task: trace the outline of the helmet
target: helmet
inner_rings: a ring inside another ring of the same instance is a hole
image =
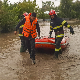
[[[55,11],[56,10],[51,10],[49,13],[49,15],[53,15],[56,14]]]
[[[29,15],[30,17],[32,13],[29,13]]]
[[[28,16],[28,13],[26,12],[22,14],[25,16]]]

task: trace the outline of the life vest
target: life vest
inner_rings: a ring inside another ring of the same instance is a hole
[[[38,21],[37,17],[32,23],[32,26],[30,20],[30,16],[25,16],[26,21],[23,28],[23,33],[25,37],[29,37],[29,35],[31,35],[33,39],[34,38],[37,36],[36,29],[37,19]]]
[[[25,25],[21,25],[19,28],[19,37],[23,37],[22,30],[23,32],[23,26]],[[30,17],[31,13],[28,14],[27,12],[26,12],[22,15],[27,16],[29,15]]]

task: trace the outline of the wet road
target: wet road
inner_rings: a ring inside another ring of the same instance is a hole
[[[80,34],[79,36],[80,32],[80,25],[76,26],[78,25],[73,25],[75,33],[74,35],[71,35],[68,29],[65,28],[65,35],[70,37],[69,46],[65,49],[61,55],[59,55],[59,59],[57,59],[53,58],[53,53],[48,53],[44,52],[44,53],[39,52],[37,53],[36,51],[36,64],[34,65],[33,66],[29,57],[29,53],[27,52],[22,53],[18,52],[20,51],[20,40],[18,36],[19,35],[14,35],[13,33],[9,33],[1,35],[0,36],[0,80],[7,80],[5,79],[10,80],[80,80],[80,41],[79,43],[80,39]],[[49,30],[49,23],[45,23],[47,22],[40,24],[41,35],[48,36]],[[54,36],[54,35],[55,34],[51,35]]]

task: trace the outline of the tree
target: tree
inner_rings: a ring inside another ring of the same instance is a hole
[[[74,4],[73,2],[72,9],[72,14],[74,14],[72,17],[80,19],[80,1],[77,0]]]
[[[71,13],[70,13],[72,9],[72,1],[74,0],[61,0],[60,3],[59,10],[61,17],[68,18],[66,17],[71,18]]]
[[[54,4],[54,2],[49,1],[43,2],[42,0],[42,7],[43,8],[39,9],[38,15],[39,13],[38,18],[47,19],[51,17],[47,14],[44,14],[44,12],[49,11],[52,9],[55,9]],[[57,8],[56,7],[56,9],[57,9]]]
[[[29,12],[27,13],[33,12],[37,12],[38,8],[38,6],[36,9],[36,0],[35,0],[32,2],[29,0],[28,1],[28,2],[25,0],[22,2],[11,4],[12,3],[8,4],[8,0],[7,0],[2,1],[4,2],[0,1],[0,31],[3,32],[8,32],[13,30],[19,21],[21,17],[21,16],[23,13],[24,12]]]
[[[43,2],[42,0],[42,10],[43,8],[44,12],[46,11],[50,11],[52,9],[56,9],[53,7],[54,3],[54,2],[49,1]]]
[[[29,0],[28,1],[24,0],[23,2],[19,2],[18,6],[19,10],[20,8],[19,17],[24,13],[22,12],[29,12],[27,13],[33,12],[37,12],[38,8],[34,8],[38,5],[36,5],[36,0],[33,1],[33,2]]]
[[[45,18],[45,15],[43,10],[41,9],[39,9],[38,12],[38,16],[36,17],[43,19]]]
[[[0,21],[1,32],[5,32],[3,33],[7,32],[12,31],[14,28],[18,20],[18,15],[15,13],[19,11],[20,10],[16,7],[13,7],[13,9],[9,8],[12,6],[8,4],[8,0],[4,0],[1,7]]]

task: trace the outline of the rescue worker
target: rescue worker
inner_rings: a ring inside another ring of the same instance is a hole
[[[33,64],[35,64],[35,39],[37,35],[36,30],[37,28],[38,36],[39,38],[40,36],[40,30],[37,17],[36,18],[36,13],[32,12],[34,13],[30,13],[27,17],[26,15],[25,18],[19,22],[20,23],[16,26],[18,27],[24,24],[23,30],[22,34],[23,32],[24,38],[26,41],[26,45],[27,45],[30,56],[31,59]]]
[[[17,34],[17,30],[19,29],[19,36],[21,40],[21,45],[20,52],[25,52],[27,48],[27,45],[25,45],[26,41],[25,42],[24,37],[22,33],[23,29],[23,26],[25,25],[21,25],[21,26],[16,27],[16,31],[14,31],[15,35]],[[22,19],[26,16],[28,16],[28,13],[26,12],[21,16],[21,20]]]
[[[55,35],[55,42],[56,46],[54,55],[58,58],[58,54],[62,54],[61,45],[60,44],[64,36],[64,33],[63,26],[66,26],[69,30],[70,28],[70,34],[71,32],[73,36],[74,33],[73,28],[64,20],[61,18],[57,17],[56,12],[55,14],[55,10],[51,10],[49,13],[51,19],[50,24],[50,32],[49,33],[51,38],[51,35],[54,29]]]

